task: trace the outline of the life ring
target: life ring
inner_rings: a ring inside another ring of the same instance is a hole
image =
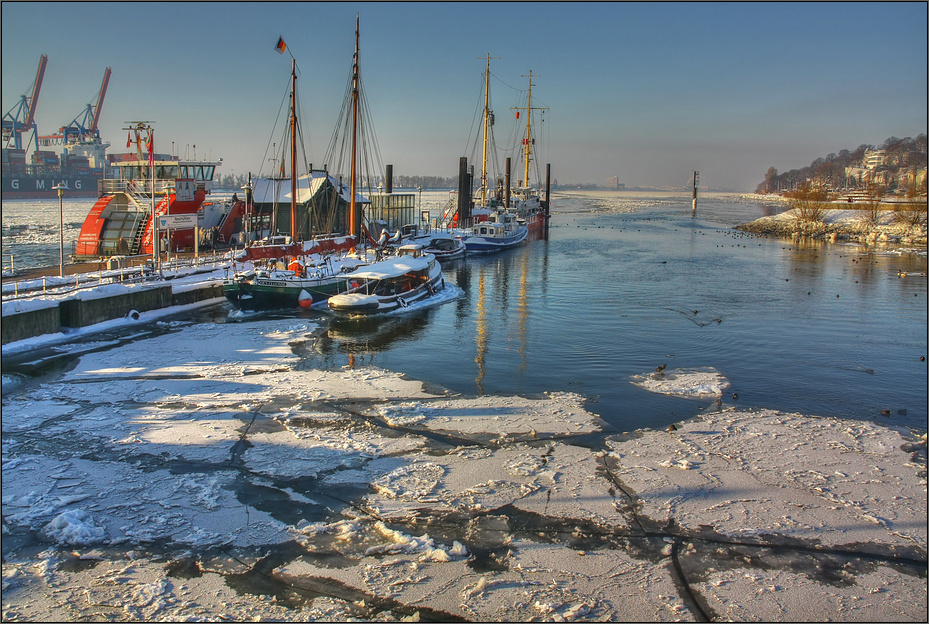
[[[400,307],[405,308],[407,308],[409,304],[408,303],[403,297],[399,297],[398,296],[397,301]]]

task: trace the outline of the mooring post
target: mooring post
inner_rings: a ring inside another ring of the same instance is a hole
[[[550,162],[546,166],[545,196],[544,211],[544,231],[544,239],[548,241],[549,232],[550,210],[550,201],[551,175],[550,177],[551,169]]]
[[[694,170],[693,175],[693,180],[692,211],[695,216],[697,206],[697,189],[699,177],[699,172]]]
[[[505,177],[504,200],[504,207],[508,212],[510,205],[510,198],[511,170],[511,160],[509,156],[505,160]]]
[[[459,168],[458,199],[458,227],[467,227],[470,223],[470,178],[468,172],[467,157],[460,157]],[[468,220],[466,225],[465,219]]]

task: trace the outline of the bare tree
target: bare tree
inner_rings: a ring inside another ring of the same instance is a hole
[[[877,225],[880,219],[881,205],[881,200],[884,194],[884,188],[874,183],[867,184],[867,199],[862,210],[865,212],[864,220],[869,224],[873,226]]]
[[[808,181],[804,181],[795,190],[788,194],[791,199],[790,204],[797,212],[796,218],[800,221],[811,222],[822,222],[829,205],[826,191],[820,186],[814,186]]]

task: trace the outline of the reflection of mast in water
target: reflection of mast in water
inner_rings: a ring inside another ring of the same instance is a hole
[[[527,288],[528,282],[527,278],[528,266],[528,253],[522,253],[520,284],[518,294],[518,299],[517,308],[519,321],[517,326],[518,350],[522,359],[520,370],[525,370],[527,363],[527,335],[528,305]]]
[[[478,311],[477,320],[477,339],[475,360],[478,370],[478,374],[475,381],[479,393],[483,393],[483,380],[485,372],[484,366],[486,357],[488,334],[486,324],[485,285],[485,278],[484,273],[482,270],[479,276],[479,295],[477,301],[477,307]]]

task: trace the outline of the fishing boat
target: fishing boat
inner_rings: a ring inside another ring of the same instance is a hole
[[[535,138],[532,131],[532,114],[534,110],[545,111],[546,107],[532,107],[532,70],[528,74],[529,82],[526,107],[516,107],[518,120],[519,111],[524,110],[526,122],[525,134],[522,140],[521,158],[523,165],[523,178],[518,182],[513,194],[513,200],[510,207],[530,231],[541,231],[545,226],[545,222],[548,217],[549,200],[547,196],[545,200],[541,199],[540,184],[535,187],[530,184],[531,164],[533,160],[533,148],[535,144]]]
[[[398,254],[354,271],[346,275],[350,282],[357,282],[358,286],[352,293],[335,295],[328,299],[328,307],[336,316],[364,316],[401,310],[415,303],[423,301],[441,291],[445,285],[441,267],[434,256],[424,253],[422,245],[411,244],[398,247]]]
[[[349,254],[356,242],[350,237],[330,237],[290,244],[289,237],[275,237],[287,240],[252,246],[236,259],[243,263],[242,270],[236,270],[235,261],[232,266],[232,275],[225,280],[223,289],[225,298],[236,307],[243,310],[254,310],[301,307],[307,308],[325,301],[333,295],[351,291],[353,284],[345,279],[345,275],[368,262],[362,256]]]
[[[519,222],[516,214],[507,212],[495,213],[490,221],[481,222],[474,225],[470,236],[464,237],[463,242],[468,253],[490,253],[512,248],[522,243],[528,236],[528,226]]]

